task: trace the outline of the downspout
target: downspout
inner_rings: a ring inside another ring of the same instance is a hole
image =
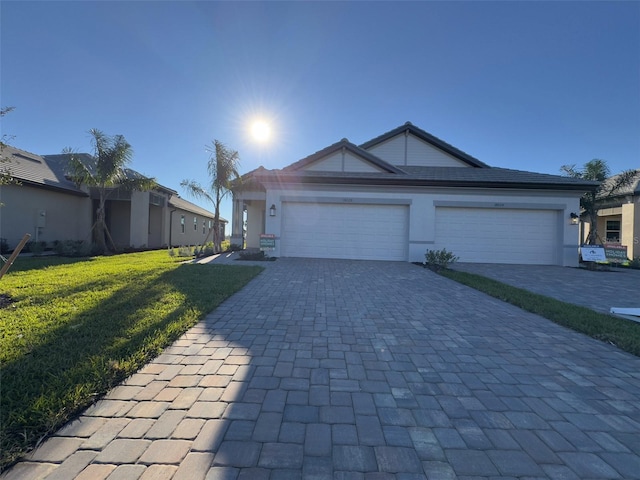
[[[173,248],[172,241],[172,230],[173,226],[172,221],[172,217],[173,213],[178,209],[172,209],[174,210],[170,210],[170,215],[169,230],[170,228],[169,235],[169,247],[170,249]]]

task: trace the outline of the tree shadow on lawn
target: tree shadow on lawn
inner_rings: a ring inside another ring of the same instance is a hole
[[[0,422],[0,468],[7,466],[43,438],[75,416],[111,388],[143,366],[224,300],[240,289],[263,269],[256,267],[238,267],[201,265],[180,265],[176,269],[163,273],[148,282],[136,282],[116,292],[90,310],[71,318],[67,324],[55,329],[25,355],[0,367],[2,381]]]

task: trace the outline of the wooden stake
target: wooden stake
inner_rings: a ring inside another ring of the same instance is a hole
[[[12,265],[19,254],[25,245],[31,237],[27,232],[12,253],[11,255],[4,265],[0,270],[0,280]]]

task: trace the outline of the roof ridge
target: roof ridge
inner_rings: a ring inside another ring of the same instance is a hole
[[[429,133],[408,121],[402,125],[378,136],[360,145],[365,150],[373,146],[391,138],[405,131],[409,131],[419,138],[429,143],[451,155],[475,167],[482,168],[493,168],[485,163],[434,135]]]

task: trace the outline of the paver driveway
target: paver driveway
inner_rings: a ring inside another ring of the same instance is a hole
[[[640,359],[438,276],[424,269],[404,263],[279,259],[154,361],[37,449],[30,460],[16,465],[5,478],[160,479],[278,479],[283,478],[335,479],[552,478],[561,479],[640,478]]]

